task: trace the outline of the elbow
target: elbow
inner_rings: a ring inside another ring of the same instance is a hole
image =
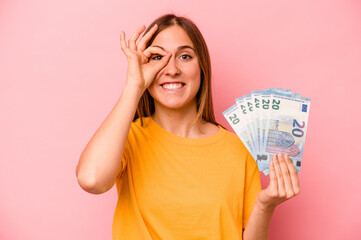
[[[100,183],[94,175],[84,173],[77,168],[76,175],[79,186],[84,190],[89,193],[96,194],[100,194],[105,192],[109,190],[111,187],[104,186],[104,185]]]

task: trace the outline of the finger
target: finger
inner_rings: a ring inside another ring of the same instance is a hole
[[[269,169],[270,179],[269,190],[274,194],[272,195],[276,195],[277,192],[278,194],[278,186],[277,177],[276,175],[274,166],[273,161],[270,161],[269,164]]]
[[[285,197],[286,195],[285,189],[284,182],[283,178],[282,173],[279,162],[277,155],[273,155],[273,162],[277,178],[278,185],[279,197]]]
[[[138,50],[143,52],[146,47],[147,42],[150,40],[153,35],[157,30],[158,29],[158,25],[156,23],[140,40],[138,46]]]
[[[159,55],[164,56],[168,54],[167,52],[158,47],[148,47],[145,51],[144,49],[143,55],[147,58],[149,59],[151,56],[156,54]]]
[[[137,50],[136,46],[136,42],[139,37],[144,30],[145,30],[145,26],[144,25],[138,29],[137,30],[132,36],[129,40],[128,43],[129,41],[129,48],[133,50]]]
[[[161,60],[155,61],[150,62],[152,63],[157,74],[166,66],[169,61],[169,60],[172,55],[171,53],[167,53],[167,55],[165,55]]]
[[[292,185],[293,189],[295,195],[299,194],[300,190],[300,187],[298,174],[296,169],[292,163],[291,159],[287,156],[289,155],[285,155],[285,157],[288,168],[290,175]]]
[[[279,163],[284,182],[286,197],[289,198],[293,197],[295,195],[293,191],[290,174],[288,168],[288,166],[282,153],[279,153],[278,156]]]
[[[127,55],[128,55],[129,49],[125,41],[125,35],[124,31],[122,31],[120,37],[120,43],[122,51]]]

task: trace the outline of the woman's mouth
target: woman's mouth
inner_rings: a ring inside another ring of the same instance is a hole
[[[183,83],[178,82],[176,83],[167,83],[161,84],[162,88],[168,91],[176,91],[181,89],[186,85]]]

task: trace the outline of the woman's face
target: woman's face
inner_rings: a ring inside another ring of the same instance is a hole
[[[159,47],[167,52],[172,54],[168,63],[157,75],[148,89],[149,93],[154,98],[156,110],[160,106],[172,109],[179,109],[183,107],[188,107],[192,104],[197,104],[196,96],[200,85],[200,80],[201,72],[198,60],[191,40],[183,29],[177,25],[173,25],[173,26],[166,28],[157,35],[152,44],[153,47]],[[159,60],[162,56],[155,55],[150,58],[150,62]]]

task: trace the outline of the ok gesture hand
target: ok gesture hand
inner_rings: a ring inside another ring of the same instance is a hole
[[[158,72],[165,67],[168,62],[170,58],[171,54],[166,52],[158,47],[151,47],[146,48],[146,45],[158,28],[155,24],[144,36],[139,39],[140,35],[145,30],[145,26],[143,26],[136,31],[129,40],[127,45],[125,39],[125,34],[126,33],[122,32],[120,38],[121,49],[127,58],[128,64],[127,80],[127,84],[142,90],[143,92],[151,84]],[[148,61],[154,55],[161,56],[161,59],[157,61]],[[138,44],[137,42],[138,38],[139,40]]]

